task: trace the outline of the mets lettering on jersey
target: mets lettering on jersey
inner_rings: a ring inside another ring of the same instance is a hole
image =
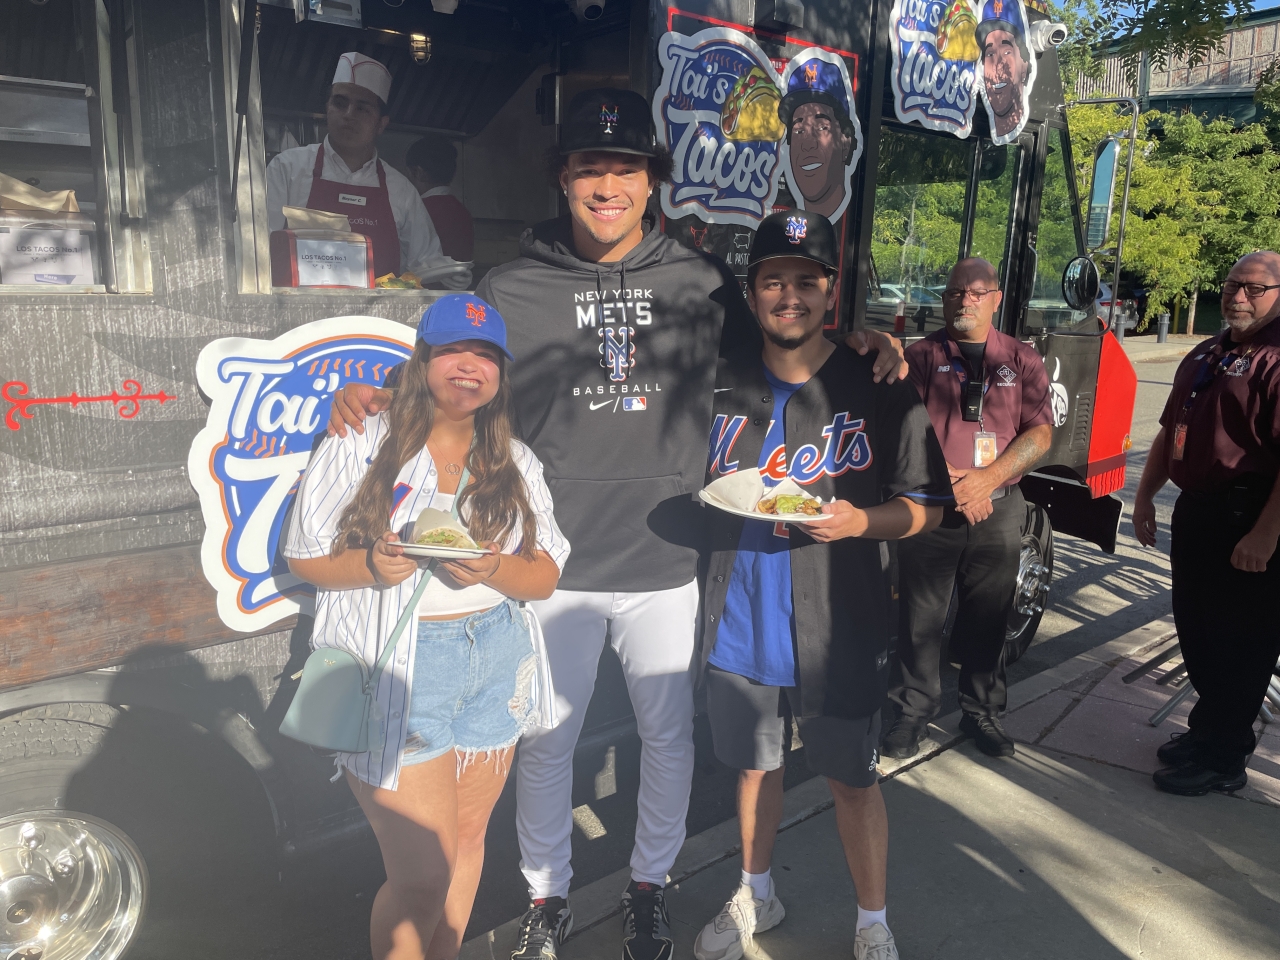
[[[315,589],[292,576],[278,550],[282,525],[310,456],[314,437],[324,431],[334,391],[349,381],[381,384],[387,370],[411,356],[415,334],[413,328],[388,320],[368,317],[344,317],[313,321],[270,341],[238,338],[219,339],[206,346],[197,360],[198,387],[213,400],[206,425],[194,439],[188,457],[188,473],[199,496],[206,528],[201,551],[203,573],[217,592],[217,607],[224,624],[238,631],[255,631],[295,613],[310,613]]]
[[[825,443],[821,452],[815,444],[804,444],[797,449],[788,468],[786,447],[778,446],[768,457],[763,472],[775,481],[789,476],[799,484],[811,484],[824,476],[837,477],[851,470],[860,471],[867,469],[872,463],[872,453],[864,419],[856,419],[846,412],[834,414],[833,420],[820,431]],[[713,423],[708,460],[711,474],[731,474],[739,469],[738,461],[732,459],[734,446],[747,422],[748,417],[717,414]]]

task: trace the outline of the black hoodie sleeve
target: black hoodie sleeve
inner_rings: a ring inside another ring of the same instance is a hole
[[[738,349],[757,352],[764,346],[758,323],[748,307],[742,285],[723,262],[713,261],[717,264],[722,280],[721,286],[711,295],[711,299],[722,306],[724,314],[719,356],[723,358],[730,357]]]

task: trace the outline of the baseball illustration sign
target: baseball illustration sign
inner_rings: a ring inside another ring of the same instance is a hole
[[[1010,143],[1020,135],[1028,118],[1030,93],[1036,77],[1036,60],[1028,45],[1026,12],[1022,0],[980,0],[980,6],[971,0],[896,0],[891,20],[893,67],[891,74],[896,114],[902,122],[917,122],[928,128],[968,138],[979,97],[985,102],[994,144]]]
[[[851,82],[844,59],[832,52],[813,47],[801,51],[788,62],[781,79],[784,95],[778,105],[777,112],[786,130],[782,151],[782,164],[797,207],[824,215],[833,222],[839,221],[852,197],[851,178],[863,151],[861,126],[854,108]]]
[[[193,441],[188,458],[188,473],[200,499],[205,528],[201,554],[203,572],[216,591],[219,616],[229,628],[245,632],[260,630],[288,616],[312,611],[314,588],[292,576],[279,550],[283,524],[311,455],[314,440],[325,431],[333,395],[343,385],[351,381],[380,385],[389,369],[412,355],[415,329],[386,319],[354,316],[325,319],[305,324],[271,341],[242,338],[218,339],[203,348],[197,363],[197,382],[212,402],[206,425]]]

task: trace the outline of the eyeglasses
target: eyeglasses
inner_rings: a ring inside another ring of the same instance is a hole
[[[1241,283],[1234,281],[1227,281],[1223,283],[1222,290],[1223,295],[1228,298],[1233,298],[1242,288],[1249,299],[1257,299],[1263,296],[1266,291],[1280,289],[1280,284],[1267,285],[1253,282]]]
[[[990,289],[972,288],[966,289],[946,288],[943,293],[944,298],[953,302],[958,302],[963,301],[966,297],[972,298],[975,303],[980,303],[987,298],[990,294],[998,292],[996,289]]]

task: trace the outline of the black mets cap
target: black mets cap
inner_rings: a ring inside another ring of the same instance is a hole
[[[752,267],[765,260],[784,257],[798,257],[812,260],[831,270],[839,270],[839,250],[835,230],[829,220],[821,214],[799,210],[786,210],[769,215],[761,221],[750,248],[747,267]]]
[[[623,153],[651,157],[657,153],[655,128],[648,101],[641,95],[632,91],[613,88],[593,88],[581,92],[574,97],[562,117],[559,147],[561,155],[593,151]]]

